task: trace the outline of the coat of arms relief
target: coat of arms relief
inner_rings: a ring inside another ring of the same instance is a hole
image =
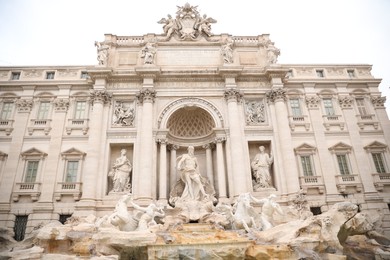
[[[214,18],[208,17],[205,13],[202,17],[199,13],[196,6],[191,6],[188,2],[182,7],[177,6],[178,10],[176,13],[176,18],[174,18],[168,14],[167,18],[163,18],[157,23],[164,24],[163,29],[166,36],[165,40],[170,40],[172,36],[180,40],[196,40],[202,35],[207,38],[212,36],[211,29],[211,24],[217,22]]]

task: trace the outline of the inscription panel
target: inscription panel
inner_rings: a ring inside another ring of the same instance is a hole
[[[180,49],[176,48],[174,49],[170,49],[158,50],[157,55],[157,65],[162,66],[217,66],[221,64],[222,60],[221,55],[219,49]]]

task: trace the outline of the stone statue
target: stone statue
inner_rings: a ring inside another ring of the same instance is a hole
[[[273,187],[272,185],[270,173],[269,169],[273,161],[273,157],[272,152],[270,156],[266,153],[265,154],[265,149],[264,145],[259,147],[260,152],[256,155],[251,164],[254,180],[254,187],[257,191],[258,188],[269,188]]]
[[[230,64],[233,63],[233,51],[232,46],[233,48],[233,42],[228,40],[221,48],[221,52],[223,57],[224,63]]]
[[[204,198],[207,198],[208,196],[205,191],[203,185],[201,181],[201,177],[198,166],[198,162],[194,154],[194,147],[189,145],[188,149],[188,153],[182,155],[177,165],[177,168],[180,173],[181,179],[184,182],[185,186],[184,190],[181,196],[182,200],[195,200],[200,201]]]
[[[266,230],[272,228],[274,225],[274,213],[277,213],[281,215],[284,215],[283,211],[279,204],[273,200],[276,198],[276,195],[272,194],[267,198],[261,199],[256,201],[256,202],[261,203],[263,203],[261,214],[261,218],[262,230]]]
[[[130,174],[132,170],[132,165],[126,156],[127,150],[122,148],[120,157],[117,158],[113,166],[111,171],[110,171],[108,176],[112,178],[113,186],[112,192],[131,192]]]
[[[168,14],[168,18],[163,18],[157,23],[164,24],[163,29],[163,30],[166,35],[166,39],[169,39],[172,35],[173,33],[178,31],[179,30],[179,26],[176,21],[176,20],[172,18],[172,16]]]
[[[146,44],[142,50],[142,54],[141,57],[144,58],[144,64],[153,64],[154,62],[154,57],[157,51],[154,43],[148,42]]]
[[[268,64],[273,64],[277,62],[277,59],[281,51],[272,44],[271,44],[267,46],[267,58]]]
[[[153,225],[157,225],[156,220],[155,222],[155,217],[162,217],[166,216],[162,209],[158,207],[153,203],[146,207],[142,207],[136,204],[131,200],[130,199],[130,204],[137,210],[141,212],[141,216],[138,220],[138,226],[135,230],[148,230],[149,227]]]
[[[251,201],[256,202],[258,201],[249,193],[241,193],[238,197],[233,207],[232,218],[231,220],[233,229],[244,229],[248,232],[250,232],[250,228],[257,228],[261,227],[260,216],[255,210],[253,206],[251,206]]]
[[[101,45],[101,43],[97,41],[95,41],[95,45],[97,48],[97,56],[98,64],[101,65],[107,65],[108,53],[108,51],[109,47],[105,45]]]
[[[127,205],[128,201],[132,199],[131,195],[130,194],[126,194],[121,197],[118,201],[115,208],[114,212],[108,217],[109,222],[114,226],[115,226],[121,231],[133,231],[137,228],[138,224],[138,221],[129,213],[127,209]]]
[[[199,16],[196,22],[194,27],[199,33],[199,34],[203,32],[205,34],[209,37],[212,35],[210,31],[211,31],[211,23],[216,23],[217,21],[210,17],[207,17],[206,13],[205,15],[204,13],[203,17]]]
[[[117,102],[116,105],[114,112],[113,120],[113,124],[116,125],[129,126],[133,126],[134,124],[135,113],[134,112],[134,108],[125,108],[121,102]]]

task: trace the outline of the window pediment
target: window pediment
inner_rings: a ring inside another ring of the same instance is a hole
[[[75,148],[71,148],[61,153],[62,158],[64,159],[75,158],[80,159],[84,159],[86,153],[82,152]]]
[[[21,153],[21,155],[23,159],[34,158],[39,158],[41,159],[47,156],[47,153],[45,153],[35,148],[32,148],[26,151]]]
[[[340,142],[338,143],[333,146],[329,148],[330,151],[334,153],[340,152],[347,153],[351,152],[352,148],[353,147],[349,145],[342,142]]]
[[[375,141],[370,144],[364,147],[364,149],[368,151],[369,152],[375,151],[379,152],[377,151],[383,152],[387,149],[387,145],[379,142],[377,141]]]
[[[314,154],[316,149],[317,148],[313,146],[306,143],[303,143],[303,144],[299,146],[294,149],[296,155],[297,154]]]

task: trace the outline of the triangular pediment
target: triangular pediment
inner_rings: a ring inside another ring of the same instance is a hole
[[[331,151],[350,151],[352,150],[352,146],[349,145],[342,142],[340,142],[338,143],[328,149]]]
[[[34,157],[38,157],[42,158],[47,156],[47,153],[45,153],[39,150],[40,149],[33,148],[31,148],[21,153],[21,156],[24,158]]]
[[[369,151],[375,150],[378,151],[382,151],[386,150],[387,146],[387,145],[377,141],[375,141],[370,144],[364,147],[364,149],[368,150]]]
[[[87,154],[75,148],[71,148],[61,153],[61,156],[64,158],[72,157],[85,158],[83,157]]]
[[[309,144],[305,143],[303,143],[303,144],[295,148],[294,150],[296,154],[303,153],[314,153],[316,149],[317,148]]]

